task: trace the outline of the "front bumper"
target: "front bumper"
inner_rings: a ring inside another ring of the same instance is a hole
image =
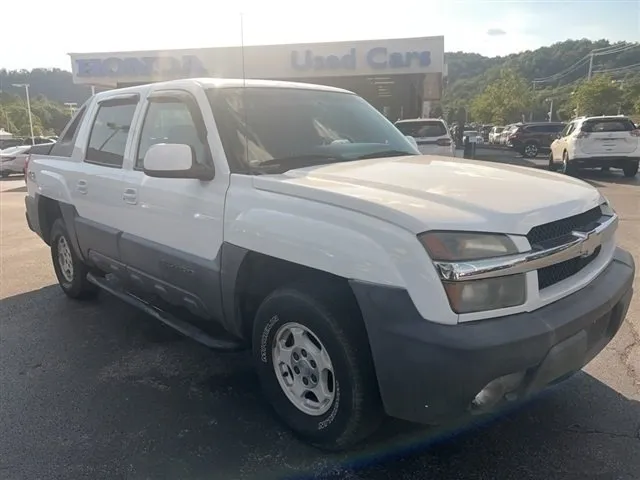
[[[450,326],[428,321],[421,317],[405,290],[352,281],[351,285],[361,309],[368,334],[381,395],[386,412],[391,416],[420,423],[439,423],[457,419],[474,412],[493,410],[510,400],[520,399],[564,378],[579,370],[598,354],[617,333],[629,307],[635,270],[633,258],[625,251],[617,249],[613,261],[596,279],[579,291],[558,301],[532,312]],[[491,381],[512,374],[519,374],[521,380],[497,400],[480,407],[473,400]]]

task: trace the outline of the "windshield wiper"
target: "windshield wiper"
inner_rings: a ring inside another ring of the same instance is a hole
[[[347,160],[344,158],[333,155],[311,154],[310,154],[279,158],[263,161],[251,167],[255,169],[266,169],[271,170],[276,167],[284,167],[288,169],[297,168],[301,168],[314,165],[329,163]]]
[[[390,157],[405,156],[410,156],[417,155],[417,153],[398,150],[385,150],[383,151],[377,152],[361,155],[355,158],[355,160],[371,159],[380,158]]]

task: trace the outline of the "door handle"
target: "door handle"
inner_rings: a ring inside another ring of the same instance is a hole
[[[134,205],[137,204],[137,190],[132,188],[126,188],[123,194],[123,199],[126,203]]]
[[[78,192],[83,195],[86,195],[88,192],[88,185],[86,181],[84,180],[79,180],[76,187]]]

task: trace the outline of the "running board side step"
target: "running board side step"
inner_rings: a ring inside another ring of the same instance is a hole
[[[156,308],[143,300],[127,292],[114,283],[105,278],[97,277],[90,273],[86,276],[88,281],[109,293],[152,316],[166,325],[172,328],[186,336],[212,349],[217,350],[231,352],[241,350],[245,348],[241,342],[231,339],[224,339],[214,337],[193,325],[178,318],[171,314]]]

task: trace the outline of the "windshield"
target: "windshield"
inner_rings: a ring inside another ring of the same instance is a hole
[[[309,89],[247,87],[209,89],[207,93],[209,98],[225,152],[232,166],[251,171],[270,165],[280,171],[311,165],[403,154],[420,154],[416,149],[398,129],[362,98],[346,93]]]
[[[447,131],[443,122],[439,121],[405,121],[396,123],[396,127],[405,135],[408,135],[416,138],[439,137],[447,135]]]

